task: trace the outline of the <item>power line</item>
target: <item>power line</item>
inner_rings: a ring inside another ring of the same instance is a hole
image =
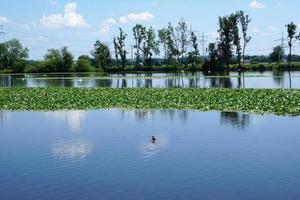
[[[206,48],[204,47],[206,47],[206,43],[210,41],[206,40],[209,38],[203,34],[205,33],[202,32],[200,43],[202,44],[202,55],[205,56],[207,51],[206,52]]]
[[[200,33],[201,32],[197,30],[193,30],[192,25],[190,25],[190,33],[194,32],[195,33],[197,34],[198,38],[200,38],[199,43],[201,44],[202,48],[202,56],[204,56],[205,58],[207,50],[206,47],[206,43],[210,42],[208,40],[208,36],[205,35],[203,31],[201,36]]]
[[[0,24],[0,36],[5,36],[4,27],[4,26]]]
[[[285,41],[286,41],[288,40],[284,38],[284,34],[282,31],[282,35],[280,39],[274,40],[274,42],[280,42],[280,46],[283,51],[286,47],[287,49],[287,46],[285,46]],[[281,62],[283,58],[279,52],[278,55],[278,62]]]
[[[282,49],[284,49],[288,47],[286,46],[285,45],[285,41],[288,41],[286,40],[288,39],[284,38],[284,34],[282,31],[282,35],[281,38],[280,38],[276,40],[273,41],[276,42],[280,42],[280,45]]]

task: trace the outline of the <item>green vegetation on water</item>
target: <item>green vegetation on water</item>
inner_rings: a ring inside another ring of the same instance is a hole
[[[86,110],[108,108],[157,109],[192,109],[204,111],[214,110],[223,111],[233,111],[257,113],[272,113],[278,115],[300,115],[300,90],[242,89],[244,90],[222,89],[148,89],[144,88],[140,89],[122,89],[100,88],[86,89],[70,88],[0,88],[0,109],[7,110],[44,110]]]

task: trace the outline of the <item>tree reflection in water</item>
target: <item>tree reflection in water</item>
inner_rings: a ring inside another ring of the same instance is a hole
[[[172,110],[162,110],[158,111],[154,110],[134,110],[134,115],[136,120],[140,122],[144,122],[148,120],[152,120],[154,119],[156,114],[158,114],[166,116],[171,120],[173,121],[177,115],[181,122],[185,122],[188,120],[189,112],[188,110],[180,110],[176,111]]]
[[[231,125],[233,128],[244,129],[248,127],[250,122],[250,115],[242,113],[232,112],[221,112],[221,124],[224,125]]]
[[[54,74],[48,75],[44,74],[16,75],[0,75],[0,87],[96,87],[119,88],[151,88],[155,87],[160,88],[253,88],[251,87],[260,88],[291,88],[299,85],[299,79],[292,77],[297,75],[298,71],[268,71],[262,72],[256,77],[252,77],[253,73],[257,75],[257,72],[232,72],[227,71],[223,72],[196,72],[158,73],[118,74],[109,74],[103,77],[96,74],[91,74],[87,75],[81,74]],[[288,78],[290,80],[284,80]],[[247,86],[245,80],[247,80]]]
[[[145,75],[146,79],[145,80],[145,87],[148,88],[152,88],[153,86],[153,82],[152,84],[153,80],[152,77],[152,73],[148,73],[146,74]]]
[[[285,82],[284,72],[282,71],[273,71],[273,80],[275,84],[277,84],[278,87],[284,88],[284,80]]]
[[[211,73],[207,72],[203,72],[203,74],[205,77],[206,80],[207,78],[210,82],[210,87],[213,88],[232,88],[233,86],[230,76],[230,72],[226,71],[224,72],[213,72]]]
[[[8,117],[8,113],[5,111],[0,110],[0,123],[1,125],[5,125],[6,121],[7,123]]]

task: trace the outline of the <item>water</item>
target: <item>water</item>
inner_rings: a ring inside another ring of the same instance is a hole
[[[153,88],[300,88],[300,71],[288,72],[275,72],[268,71],[264,72],[249,72],[241,73],[235,72],[213,73],[205,73],[201,72],[193,73],[189,72],[185,73],[159,73],[137,74],[111,74],[107,76],[98,76],[95,74],[84,75],[72,74],[56,74],[48,75],[44,74],[34,75],[0,75],[0,86],[3,87],[99,87],[122,88],[140,88],[144,87]]]
[[[265,116],[239,113],[183,111],[128,111],[116,109],[111,110],[51,112],[14,112],[0,111],[0,199],[19,200],[35,199],[42,200],[62,200],[109,199],[113,200],[168,199],[191,199],[238,200],[242,199],[287,200],[300,199],[300,157],[299,150],[300,144],[299,117],[281,117],[270,115]],[[158,142],[154,144],[150,139],[153,134],[157,134]]]

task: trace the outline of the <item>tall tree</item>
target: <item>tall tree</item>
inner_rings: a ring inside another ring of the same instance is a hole
[[[188,27],[186,21],[183,19],[181,19],[178,24],[176,28],[178,44],[179,48],[177,48],[178,52],[181,56],[181,63],[183,63],[185,54],[186,54],[188,45],[189,44],[188,37]]]
[[[289,64],[289,68],[291,68],[292,51],[292,46],[294,41],[296,37],[296,35],[295,37],[296,33],[297,25],[292,22],[289,24],[285,26],[287,27],[288,39],[289,53],[288,60]]]
[[[108,68],[111,62],[111,56],[109,47],[105,44],[97,40],[94,45],[94,49],[92,53],[92,54],[94,58],[96,67],[102,67],[104,69]]]
[[[155,31],[151,26],[146,32],[146,34],[145,41],[143,45],[143,49],[144,57],[146,65],[152,66],[152,56],[155,55],[159,54],[159,43],[156,39],[156,36]]]
[[[240,21],[242,31],[243,39],[243,44],[242,55],[243,65],[245,62],[245,51],[248,44],[251,40],[251,38],[252,37],[248,36],[248,27],[251,21],[250,17],[248,17],[250,16],[244,13],[246,12],[242,11],[239,11],[238,13],[239,19],[239,23]]]
[[[6,43],[0,43],[0,69],[3,70],[8,66],[8,54],[7,47]]]
[[[136,65],[139,66],[141,65],[142,61],[140,52],[142,51],[142,43],[144,43],[146,38],[146,28],[143,26],[139,24],[136,24],[133,28],[133,32],[135,43],[134,47],[136,50],[135,54],[136,58]]]
[[[52,72],[60,72],[60,71],[62,68],[63,59],[61,53],[59,49],[48,49],[46,55],[44,56],[45,62],[45,70],[43,71]]]
[[[188,56],[189,60],[188,58],[189,61],[192,65],[194,67],[197,65],[199,60],[200,54],[198,46],[198,39],[195,33],[193,32],[191,32],[190,38],[192,49],[192,50],[193,51],[189,52]]]
[[[53,72],[66,72],[71,71],[72,68],[74,63],[74,58],[70,51],[69,52],[68,47],[64,47],[60,49],[48,49],[46,55],[44,56],[45,62],[45,67],[44,71]]]
[[[233,54],[232,50],[233,46],[233,32],[232,23],[230,19],[230,17],[226,16],[222,17],[219,17],[219,31],[218,29],[219,37],[219,49],[220,53],[219,54],[220,58],[227,68],[228,68]]]
[[[176,40],[175,34],[173,26],[169,22],[166,34],[167,48],[167,59],[169,64],[175,63],[174,62],[174,60],[178,60],[179,56],[178,46]]]
[[[159,42],[162,44],[164,52],[164,59],[167,59],[167,41],[168,29],[164,28],[158,31]]]
[[[213,68],[217,67],[218,59],[219,56],[218,53],[217,45],[214,43],[210,43],[208,48],[209,56],[209,61],[210,67],[214,67]]]
[[[6,62],[6,67],[13,70],[13,68],[16,63],[25,59],[28,58],[28,54],[29,50],[26,48],[24,48],[20,41],[16,39],[13,39],[8,41],[3,44],[1,49],[5,54],[1,56],[0,57],[5,57],[1,59],[4,59]]]
[[[233,44],[235,46],[236,50],[238,65],[240,69],[241,66],[241,53],[242,55],[241,49],[242,51],[241,42],[241,38],[240,36],[238,24],[239,20],[239,15],[237,14],[232,14],[229,16],[229,20],[232,27],[231,26],[232,30]]]
[[[270,55],[270,57],[271,61],[275,62],[280,63],[280,62],[283,58],[284,54],[284,49],[279,45],[277,46],[273,49],[273,51]]]
[[[115,58],[118,65],[119,62],[118,47],[118,45],[115,37],[114,39],[113,39],[114,50]]]
[[[119,29],[119,35],[116,39],[117,49],[118,55],[120,56],[121,60],[121,64],[123,69],[125,69],[127,60],[126,59],[127,52],[125,48],[125,41],[127,37],[127,33],[126,35],[123,30],[120,27]]]
[[[66,72],[71,71],[72,68],[74,63],[74,58],[72,54],[68,49],[69,48],[65,46],[65,48],[64,46],[61,50],[62,63],[62,67],[60,71],[62,72]]]

